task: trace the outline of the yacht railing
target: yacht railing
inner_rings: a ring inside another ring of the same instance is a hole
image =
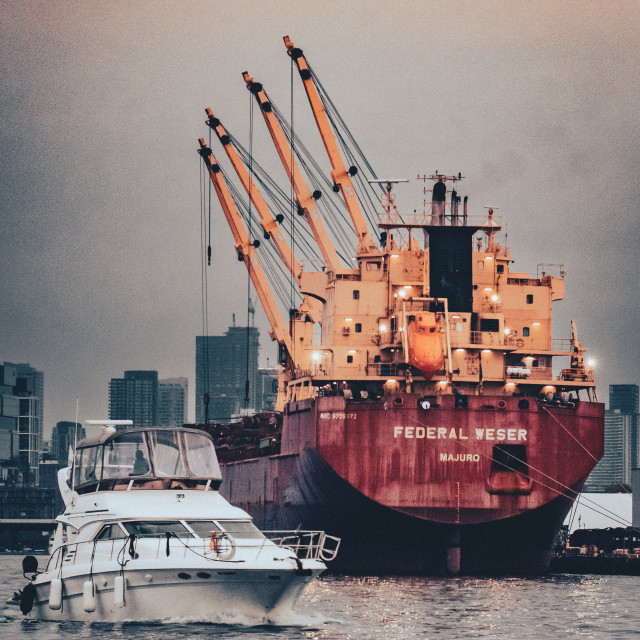
[[[257,558],[264,549],[273,548],[271,543],[294,554],[298,559],[313,559],[328,562],[334,559],[340,546],[340,539],[320,531],[265,531],[262,538],[243,538],[232,531],[220,532],[216,533],[214,545],[208,540],[192,535],[180,535],[170,532],[161,534],[135,535],[107,540],[92,540],[62,545],[53,551],[48,562],[46,571],[55,571],[67,566],[102,561],[114,561],[123,566],[132,559],[159,559],[170,556],[186,559],[191,553],[212,561],[231,562],[242,562],[247,560],[246,553],[255,550]]]

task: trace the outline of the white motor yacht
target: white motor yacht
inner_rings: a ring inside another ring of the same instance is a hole
[[[22,564],[29,583],[17,596],[23,614],[40,619],[98,621],[185,619],[219,621],[239,620],[272,621],[291,609],[306,585],[327,568],[325,562],[335,557],[340,540],[314,531],[260,532],[247,513],[231,505],[217,492],[222,480],[212,438],[203,431],[185,428],[128,428],[117,432],[117,421],[99,421],[103,426],[101,435],[78,442],[72,466],[59,472],[58,481],[66,507],[59,517],[50,557],[43,572],[38,571],[36,558],[27,555]]]

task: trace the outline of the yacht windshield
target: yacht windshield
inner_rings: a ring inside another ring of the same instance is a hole
[[[132,477],[150,475],[149,455],[144,432],[135,432],[130,434],[124,433],[106,444],[104,448],[104,464],[103,479],[113,478]]]
[[[88,485],[111,479],[146,480],[165,478],[221,480],[220,470],[212,440],[205,434],[187,431],[151,428],[147,430],[137,430],[119,433],[103,443],[79,448],[76,452],[73,472],[74,486]]]

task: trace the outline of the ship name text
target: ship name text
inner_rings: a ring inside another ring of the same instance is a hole
[[[415,426],[394,426],[394,438],[417,439],[430,439],[434,440],[445,439],[469,440],[470,436],[461,428],[431,427]],[[470,432],[472,440],[503,441],[527,441],[527,429],[505,428],[476,428]]]

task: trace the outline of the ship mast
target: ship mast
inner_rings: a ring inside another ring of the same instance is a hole
[[[331,176],[337,188],[342,194],[358,238],[358,253],[367,253],[377,250],[370,235],[351,180],[351,175],[355,175],[357,171],[356,167],[352,167],[347,171],[338,148],[335,137],[328,119],[324,106],[316,88],[312,74],[302,50],[294,46],[289,37],[285,35],[284,40],[288,53],[295,62],[299,70],[310,105],[325,148],[332,166]]]

